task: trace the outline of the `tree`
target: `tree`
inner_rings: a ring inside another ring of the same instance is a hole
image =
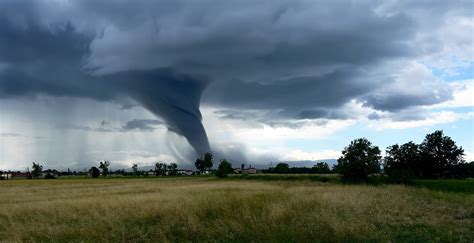
[[[167,165],[165,163],[161,162],[157,162],[155,165],[155,170],[156,176],[162,175],[166,175],[167,169]]]
[[[224,178],[227,177],[228,174],[233,173],[233,169],[231,163],[230,164],[227,160],[223,159],[220,163],[217,170],[216,175],[216,176],[220,178]]]
[[[35,179],[39,177],[39,175],[40,177],[42,172],[43,166],[38,163],[33,162],[32,169],[32,175],[34,179],[35,177]]]
[[[207,168],[209,171],[213,166],[213,157],[212,153],[208,152],[207,153],[206,152],[204,156],[205,168]]]
[[[274,173],[279,173],[284,174],[289,172],[290,170],[289,165],[286,163],[278,163],[274,169],[273,170]]]
[[[386,149],[386,155],[384,159],[384,171],[390,178],[392,182],[401,183],[407,182],[411,178],[415,176],[419,176],[420,172],[420,168],[419,167],[421,159],[419,145],[412,142],[408,142],[400,146],[397,144],[390,146]]]
[[[89,173],[92,177],[93,178],[98,178],[100,175],[100,171],[97,167],[93,166],[89,171]]]
[[[110,165],[111,164],[110,161],[106,160],[105,161],[101,161],[99,167],[101,170],[102,168],[102,174],[103,176],[107,176],[109,174],[109,170],[108,168]]]
[[[463,158],[464,154],[464,151],[462,147],[458,148],[454,141],[449,137],[444,135],[442,130],[438,130],[430,134],[427,134],[424,140],[420,145],[421,160],[420,165],[420,177],[425,178],[440,178],[449,177],[451,169],[464,162]]]
[[[203,172],[205,170],[204,163],[205,163],[204,160],[201,159],[201,158],[197,158],[199,159],[196,159],[195,163],[194,163],[197,170],[200,170],[198,171]]]
[[[209,152],[204,154],[204,158],[198,158],[195,163],[196,168],[201,172],[201,173],[207,169],[210,170],[213,166],[213,157],[212,153]]]
[[[371,142],[364,138],[358,138],[360,139],[353,140],[347,148],[346,146],[342,152],[342,156],[338,160],[338,164],[337,168],[342,175],[342,180],[344,183],[348,183],[367,182],[369,174],[376,173],[380,171],[380,150],[377,146],[373,146]]]
[[[318,162],[313,168],[315,173],[323,174],[327,174],[331,172],[331,171],[328,164],[325,162]]]
[[[138,165],[137,164],[133,164],[132,166],[133,174],[136,176],[138,173]]]
[[[171,163],[166,167],[168,167],[168,171],[169,173],[167,174],[172,175],[176,175],[177,173],[177,169],[178,165],[175,163]]]

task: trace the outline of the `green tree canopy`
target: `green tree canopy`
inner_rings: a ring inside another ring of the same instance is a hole
[[[216,175],[216,176],[220,178],[224,178],[228,176],[226,175],[233,173],[233,169],[231,163],[230,164],[227,160],[223,159],[220,163],[217,170]]]
[[[386,155],[384,159],[384,170],[386,174],[390,176],[391,180],[394,182],[400,183],[408,181],[411,178],[415,176],[419,176],[420,170],[419,166],[421,159],[419,145],[412,142],[409,142],[402,145],[401,146],[397,144],[390,146],[386,149]]]
[[[43,170],[43,166],[38,163],[33,162],[32,169],[32,174],[33,178],[39,178],[37,177],[41,176],[42,170]]]
[[[313,169],[315,173],[323,174],[327,174],[331,172],[331,171],[328,164],[325,162],[318,162],[317,164],[313,166]]]
[[[92,178],[98,178],[100,175],[100,171],[97,167],[93,166],[89,171],[90,174]]]
[[[102,174],[103,176],[107,176],[109,174],[109,170],[108,168],[110,165],[111,164],[110,161],[106,160],[102,161],[101,161],[99,165],[99,168],[102,169]]]
[[[464,151],[462,147],[458,148],[455,142],[449,137],[444,135],[442,130],[438,130],[430,134],[427,134],[424,140],[420,145],[421,160],[420,169],[420,177],[425,178],[440,178],[449,176],[450,172],[450,169],[459,164],[464,162],[463,155],[464,157]]]
[[[350,145],[345,148],[342,152],[342,156],[338,160],[338,164],[337,168],[342,175],[342,180],[344,183],[348,183],[367,182],[369,174],[376,173],[380,171],[380,150],[377,146],[373,146],[371,142],[365,138],[359,138],[351,141]]]
[[[195,167],[200,171],[202,172],[206,170],[210,170],[213,166],[213,157],[212,153],[208,152],[206,153],[205,153],[203,158],[198,158],[195,163]]]
[[[273,170],[274,173],[280,173],[282,174],[289,173],[290,169],[288,164],[286,163],[278,163]]]

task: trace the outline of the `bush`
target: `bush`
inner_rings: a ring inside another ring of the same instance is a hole
[[[218,167],[218,170],[216,172],[216,176],[220,178],[224,178],[227,177],[228,174],[233,173],[233,169],[231,164],[226,160],[222,160]]]
[[[45,179],[57,179],[55,176],[49,173],[45,175],[44,178]]]
[[[90,168],[89,172],[93,179],[94,178],[98,178],[100,175],[100,170],[96,167],[91,167],[91,170]]]
[[[289,173],[290,171],[289,165],[286,163],[278,163],[274,169],[273,168],[273,173],[284,174]]]

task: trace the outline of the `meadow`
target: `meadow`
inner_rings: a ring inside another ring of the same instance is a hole
[[[327,180],[312,179],[308,176],[302,179],[231,177],[227,179],[194,176],[194,177],[123,179],[117,178],[97,179],[17,180],[0,181],[0,241],[11,242],[32,241],[79,242],[178,241],[298,241],[304,242],[325,241],[331,242],[350,241],[413,241],[474,242],[474,194],[469,191],[459,192],[426,187],[421,186],[385,185],[374,186],[366,185],[343,185]]]

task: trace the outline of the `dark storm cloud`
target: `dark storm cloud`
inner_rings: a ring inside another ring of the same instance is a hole
[[[215,82],[205,93],[204,101],[217,105],[222,104],[232,107],[251,109],[271,109],[282,110],[279,114],[289,117],[294,117],[303,116],[315,107],[319,107],[336,108],[346,103],[352,98],[368,92],[376,87],[367,86],[367,83],[356,82],[354,76],[358,73],[352,70],[347,71],[340,71],[317,77],[301,77],[283,80],[272,83],[268,83],[246,82],[237,80],[233,80],[228,82]],[[316,115],[316,110],[312,115]]]
[[[0,133],[0,137],[6,137],[6,138],[10,137],[12,138],[20,137],[24,136],[18,133]]]
[[[429,2],[417,2],[414,6],[404,1],[379,2],[367,1],[207,1],[76,1],[58,2],[45,1],[1,1],[0,6],[0,98],[33,97],[39,94],[67,97],[84,97],[96,100],[118,102],[124,109],[134,106],[130,98],[162,119],[168,129],[185,137],[199,154],[210,149],[206,133],[201,122],[200,101],[224,110],[248,110],[265,112],[261,122],[277,124],[280,120],[325,119],[345,119],[351,116],[339,109],[350,101],[357,100],[374,109],[382,111],[398,111],[416,106],[435,104],[451,98],[451,93],[444,86],[445,95],[428,92],[407,92],[411,87],[396,90],[383,88],[394,82],[390,77],[396,70],[390,69],[392,62],[399,62],[428,54],[429,49],[419,45],[417,37],[434,29],[448,13],[467,14],[463,9],[470,6],[468,2],[443,1],[440,8]],[[227,114],[228,118],[246,119],[243,114]],[[133,124],[149,129],[150,124]]]
[[[133,98],[156,115],[162,117],[169,129],[187,138],[190,143],[200,154],[210,150],[206,134],[201,123],[201,115],[199,111],[200,95],[206,84],[204,80],[198,80],[188,75],[181,75],[169,68],[144,71],[132,71],[100,76],[94,76],[83,70],[81,64],[89,52],[88,45],[82,44],[87,38],[78,34],[68,22],[65,27],[50,29],[33,24],[29,24],[25,29],[13,27],[14,23],[3,18],[3,22],[0,28],[2,34],[0,38],[3,50],[9,49],[10,54],[0,56],[0,61],[8,64],[7,68],[0,72],[0,98],[33,97],[39,94],[66,97],[84,97],[104,101],[128,102],[122,96],[128,96]],[[74,129],[86,131],[109,132],[111,129],[101,128],[90,128],[86,126],[73,126]],[[18,37],[19,43],[7,46],[7,43],[13,43]],[[54,53],[43,49],[53,48]],[[19,57],[15,57],[14,53],[19,53]],[[125,107],[130,103],[124,103]],[[27,37],[31,40],[26,41]]]
[[[159,120],[145,119],[135,119],[130,121],[129,121],[123,126],[122,127],[123,130],[144,131],[151,131],[155,130],[157,125],[161,125],[164,123]]]
[[[162,121],[154,119],[135,119],[128,121],[120,127],[115,127],[110,124],[110,122],[102,121],[98,127],[89,126],[72,124],[63,124],[56,127],[62,129],[78,130],[82,131],[91,132],[101,132],[105,133],[114,132],[151,132],[155,130],[160,126],[165,125]]]
[[[420,94],[406,94],[394,93],[372,94],[368,95],[365,99],[365,105],[373,108],[377,110],[386,111],[390,111],[394,112],[398,111],[415,106],[430,105],[437,104],[452,98],[452,90],[447,89],[442,92],[433,92],[425,93],[422,97],[424,98],[420,99]]]
[[[113,132],[117,132],[118,130],[113,128],[95,127],[86,126],[82,125],[70,124],[64,124],[56,126],[56,128],[61,129],[72,130],[76,130],[88,132],[101,132],[106,133]]]

